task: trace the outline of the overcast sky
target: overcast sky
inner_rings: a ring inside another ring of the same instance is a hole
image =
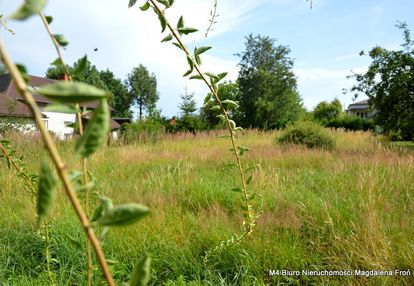
[[[306,108],[310,111],[319,101],[339,98],[345,107],[352,102],[352,95],[342,95],[342,89],[351,87],[354,80],[345,78],[353,71],[364,71],[370,62],[368,57],[360,57],[358,53],[377,45],[396,50],[402,42],[402,34],[395,26],[397,20],[407,22],[409,28],[413,30],[414,0],[314,0],[312,10],[306,0],[218,0],[218,22],[206,40],[204,33],[208,25],[209,14],[214,0],[176,0],[173,8],[167,11],[167,16],[174,24],[182,14],[187,26],[196,27],[201,32],[184,38],[189,47],[204,45],[214,46],[204,55],[202,69],[217,73],[225,71],[229,72],[228,79],[235,80],[237,76],[239,59],[235,54],[244,51],[244,37],[251,33],[265,35],[277,39],[278,43],[289,46],[295,62],[294,70],[298,80],[298,88]],[[187,85],[189,92],[193,91],[200,106],[207,90],[199,81],[189,81],[180,77],[187,69],[185,58],[174,45],[159,42],[166,35],[161,35],[158,20],[152,11],[142,12],[137,7],[145,2],[139,0],[134,8],[128,9],[128,0],[50,0],[45,13],[55,17],[51,27],[54,33],[63,34],[70,42],[64,53],[65,61],[70,64],[85,54],[100,69],[110,68],[121,80],[136,66],[142,63],[157,76],[160,99],[157,105],[165,116],[177,115],[180,96]],[[48,65],[57,57],[38,16],[22,23],[9,21],[8,26],[15,31],[15,36],[1,30],[1,37],[15,61],[26,65],[30,74],[44,77]],[[0,14],[8,15],[24,1],[0,0]]]

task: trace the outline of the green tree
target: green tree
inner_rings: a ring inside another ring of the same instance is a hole
[[[228,100],[237,101],[238,99],[239,89],[237,83],[235,83],[230,81],[226,81],[218,85],[218,95],[221,100]],[[201,117],[204,121],[209,129],[216,127],[220,123],[220,119],[216,116],[221,113],[219,111],[215,111],[210,109],[216,104],[212,101],[210,101],[201,108],[200,113]],[[239,115],[234,112],[238,109],[230,111],[230,117],[238,119]]]
[[[179,105],[179,110],[180,108],[182,117],[185,117],[190,116],[195,114],[193,113],[197,110],[196,103],[196,102],[194,98],[194,92],[190,93],[189,94],[187,88],[185,88],[185,93],[182,95],[181,96],[182,101]]]
[[[73,65],[68,67],[69,72],[74,80],[87,83],[99,88],[107,90],[113,94],[109,100],[109,103],[113,109],[112,116],[119,117],[126,117],[131,118],[132,114],[131,109],[132,101],[122,81],[114,76],[113,72],[108,69],[104,71],[99,71],[97,67],[88,60],[84,63],[81,63],[83,59],[78,59]],[[65,71],[64,67],[61,65],[55,65],[47,69],[46,77],[52,79],[61,79]],[[77,72],[80,64],[85,64],[85,68],[81,72]]]
[[[370,104],[376,112],[374,120],[388,135],[397,134],[403,140],[414,140],[414,42],[411,37],[411,34],[405,23],[398,23],[397,27],[403,31],[404,38],[404,42],[399,50],[388,50],[379,46],[372,48],[369,52],[372,61],[366,73],[354,75],[358,83],[352,89],[357,97],[359,93],[365,93],[369,98]],[[365,53],[361,51],[361,56]]]
[[[129,97],[130,97],[133,103],[138,105],[139,113],[139,120],[142,121],[144,111],[150,112],[156,108],[156,103],[159,98],[157,91],[157,82],[156,78],[154,74],[150,74],[146,67],[141,64],[137,67],[133,68],[132,72],[127,76],[126,85],[128,88]]]
[[[240,54],[241,60],[239,64],[240,69],[238,78],[240,110],[241,114],[241,123],[246,127],[257,127],[263,129],[273,128],[297,120],[303,115],[304,111],[301,100],[297,90],[297,82],[293,70],[294,61],[289,56],[290,50],[287,46],[277,45],[275,40],[261,35],[256,36],[250,35],[246,39],[244,52]]]
[[[342,105],[339,99],[334,99],[334,100],[329,103],[330,102],[323,101],[319,103],[318,104],[315,108],[313,112],[313,118],[317,120],[322,122],[331,120],[340,116],[342,112]]]
[[[114,76],[113,72],[108,69],[107,70],[99,72],[99,76],[101,80],[105,83],[107,91],[110,91],[112,95],[109,101],[109,103],[113,109],[112,116],[119,117],[132,118],[132,113],[130,109],[132,101],[129,95],[125,86],[124,86],[122,81]]]

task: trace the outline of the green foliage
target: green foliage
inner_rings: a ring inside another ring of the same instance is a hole
[[[125,83],[128,88],[129,97],[130,97],[133,103],[138,105],[139,113],[139,120],[143,119],[144,109],[148,112],[156,107],[156,103],[159,98],[157,91],[157,82],[156,78],[154,74],[150,74],[147,68],[141,64],[137,67],[133,68],[132,73],[128,74],[127,79]]]
[[[320,102],[314,109],[313,112],[313,118],[320,122],[324,122],[337,118],[341,115],[343,110],[342,105],[339,100],[340,99],[335,99],[329,103],[325,101]]]
[[[100,101],[98,106],[95,110],[92,117],[88,123],[84,133],[76,142],[76,152],[85,158],[89,157],[93,153],[105,142],[107,138],[107,134],[109,130],[109,107],[106,100],[104,99]]]
[[[151,259],[148,255],[144,255],[143,257],[139,259],[135,265],[133,272],[133,274],[131,278],[129,286],[143,286],[147,285],[150,279],[150,273]]]
[[[122,125],[122,137],[124,143],[128,143],[149,142],[147,141],[153,142],[157,141],[160,136],[165,133],[165,123],[161,119],[147,118],[144,120],[142,120],[135,123],[127,123]]]
[[[80,82],[61,81],[56,83],[45,85],[35,89],[36,93],[40,94],[49,98],[56,101],[63,103],[75,103],[86,102],[95,100],[99,100],[108,96],[108,94],[105,90],[99,89],[93,86]]]
[[[194,113],[197,109],[196,104],[196,102],[194,98],[194,92],[190,93],[189,94],[187,88],[185,88],[185,93],[181,95],[182,102],[179,104],[179,108],[181,111],[181,115],[183,118],[194,115]]]
[[[149,209],[145,206],[140,204],[132,203],[126,203],[126,204],[115,206],[109,209],[100,217],[97,220],[98,223],[105,226],[123,226],[134,223],[145,216],[149,213]]]
[[[25,20],[30,17],[36,14],[41,12],[45,7],[47,3],[47,0],[25,0],[23,4],[19,7],[17,11],[15,11],[11,16],[10,14],[10,18],[18,20]]]
[[[96,66],[91,63],[85,55],[77,61],[70,67],[68,67],[69,72],[71,75],[73,80],[89,84],[93,86],[108,91],[109,104],[113,109],[112,116],[119,117],[132,118],[132,113],[130,109],[132,106],[132,100],[127,91],[126,87],[120,79],[116,78],[112,71],[108,69],[104,71],[99,71]],[[60,60],[57,60],[55,65],[47,69],[46,75],[48,78],[55,79],[60,79],[65,72],[65,69]]]
[[[39,180],[37,200],[37,204],[38,224],[46,217],[47,217],[51,210],[53,206],[56,196],[56,190],[58,179],[54,171],[46,161],[42,161],[41,167],[39,175]]]
[[[334,148],[335,144],[335,140],[328,130],[324,129],[323,127],[315,123],[303,121],[287,127],[283,132],[277,139],[278,142],[282,144],[292,144],[303,145],[309,148],[317,148],[330,149]]]
[[[405,23],[399,23],[398,26],[403,32],[404,36],[404,42],[401,50],[388,50],[378,46],[371,49],[369,55],[372,61],[366,73],[354,75],[358,84],[351,89],[357,94],[362,92],[369,97],[371,106],[376,112],[374,117],[376,124],[382,127],[386,134],[397,133],[405,140],[414,140],[414,42],[411,38],[411,35]],[[365,53],[361,52],[362,56]]]
[[[296,78],[293,72],[293,65],[294,61],[289,56],[290,50],[287,46],[277,45],[275,40],[261,35],[255,36],[251,34],[246,39],[245,45],[246,49],[240,56],[241,60],[239,64],[240,70],[238,79],[239,93],[239,98],[241,117],[241,123],[243,127],[255,127],[263,129],[273,128],[282,121],[292,122],[299,119],[303,115],[304,111],[299,94],[298,95]]]
[[[343,128],[348,131],[356,131],[361,130],[366,131],[371,130],[375,130],[375,125],[373,120],[371,119],[365,119],[355,116],[351,116],[345,115],[347,116],[344,116],[332,119],[324,123],[325,126],[331,128]]]
[[[213,129],[219,127],[223,127],[223,122],[224,122],[222,118],[218,117],[220,108],[216,110],[211,108],[217,104],[215,101],[211,101],[211,94],[208,94],[204,103],[201,109],[200,115],[207,124],[207,129]],[[229,101],[236,102],[238,98],[239,93],[239,89],[237,84],[230,81],[226,81],[218,85],[218,97],[224,102]],[[240,117],[238,110],[234,110],[234,109],[229,111],[231,117],[236,118]]]

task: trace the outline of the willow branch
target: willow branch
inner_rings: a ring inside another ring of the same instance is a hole
[[[89,221],[79,201],[69,178],[65,163],[63,161],[49,133],[46,128],[39,108],[36,103],[32,94],[16,66],[12,61],[1,40],[0,41],[0,54],[4,64],[6,65],[11,75],[17,90],[24,98],[33,116],[41,134],[46,148],[57,170],[57,172],[64,186],[65,192],[88,238],[90,239],[96,254],[104,276],[110,286],[116,285],[112,277],[101,246]]]

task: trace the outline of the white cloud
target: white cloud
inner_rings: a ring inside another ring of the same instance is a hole
[[[304,101],[305,106],[308,110],[312,110],[320,101],[330,101],[336,98],[340,100],[345,109],[352,101],[352,95],[348,94],[344,95],[343,90],[344,88],[349,90],[356,82],[353,78],[347,78],[347,76],[352,75],[352,71],[343,69],[313,68],[296,68],[294,71],[298,78],[298,85],[299,91]],[[367,68],[354,69],[354,72],[360,73],[365,71]]]

